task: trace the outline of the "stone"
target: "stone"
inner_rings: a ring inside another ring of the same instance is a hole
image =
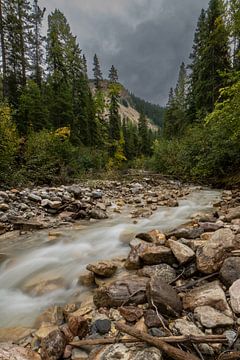
[[[45,338],[51,333],[56,330],[58,330],[58,326],[50,324],[51,323],[42,323],[39,329],[35,332],[35,336],[39,339],[41,340],[41,339]]]
[[[64,335],[67,342],[68,343],[70,343],[72,340],[73,342],[74,336],[69,327],[66,323],[62,325],[59,328]]]
[[[138,249],[133,247],[132,247],[127,259],[124,265],[127,270],[136,270],[140,268],[141,268],[141,262],[140,258],[138,254]]]
[[[182,309],[182,303],[180,298],[178,294],[174,288],[162,280],[155,274],[151,279],[147,286],[147,296],[150,307],[154,305],[158,308],[160,312],[169,315],[176,315],[181,313]]]
[[[91,197],[94,199],[101,199],[103,196],[103,192],[100,190],[95,190],[97,191],[93,191],[91,194]]]
[[[160,327],[162,324],[158,316],[157,315],[156,311],[152,309],[149,309],[144,311],[144,319],[145,323],[148,328]]]
[[[57,210],[58,209],[62,206],[62,202],[60,201],[51,201],[49,204],[50,208],[53,209]]]
[[[1,203],[0,206],[0,211],[1,211],[5,212],[9,210],[9,205],[5,203]]]
[[[95,278],[93,272],[89,271],[83,273],[79,276],[78,283],[79,285],[88,286],[88,287],[94,285],[95,283]]]
[[[46,309],[43,313],[38,316],[35,322],[35,327],[38,328],[43,323],[47,323],[53,325],[62,325],[64,321],[64,319],[63,308],[59,306],[53,306],[51,307]]]
[[[68,345],[65,347],[65,348],[63,356],[64,359],[68,359],[71,358],[72,352],[72,346]]]
[[[240,312],[240,279],[239,279],[233,283],[229,289],[230,301],[232,309],[235,312],[233,313],[239,314]]]
[[[141,276],[151,277],[156,274],[159,278],[170,284],[172,282],[176,279],[177,275],[175,269],[173,269],[170,265],[166,264],[158,264],[160,265],[144,266],[142,269],[138,270],[138,275]]]
[[[99,261],[98,263],[92,264],[87,265],[87,270],[91,271],[95,274],[99,276],[107,277],[111,277],[116,271],[117,270],[117,266],[111,261]]]
[[[229,223],[230,222],[235,219],[239,219],[240,217],[240,206],[233,208],[231,208],[229,209],[227,215],[226,214],[226,219]]]
[[[41,360],[41,359],[40,355],[33,351],[27,348],[21,347],[14,344],[6,343],[1,343],[0,346],[0,359],[3,360]]]
[[[220,276],[222,283],[228,287],[230,287],[236,280],[240,279],[240,257],[230,257],[226,259],[223,264],[220,271]]]
[[[165,244],[166,238],[165,234],[158,230],[152,230],[149,232],[148,233],[151,237],[153,241],[152,242],[157,245],[163,245]]]
[[[135,322],[139,320],[143,315],[143,311],[141,308],[132,306],[128,306],[124,307],[120,307],[119,310],[120,313],[125,320],[129,322]]]
[[[102,220],[103,219],[107,219],[108,217],[106,213],[107,212],[102,211],[104,210],[96,209],[92,209],[89,214],[92,219]]]
[[[104,335],[108,333],[111,329],[111,321],[107,319],[99,319],[94,322],[93,327],[99,334]]]
[[[135,360],[149,360],[147,359],[156,360],[161,360],[163,359],[161,351],[155,348],[146,348],[146,349],[139,351],[130,359]]]
[[[41,202],[42,200],[43,199],[39,196],[33,193],[29,193],[31,194],[28,194],[28,199],[34,202]]]
[[[185,245],[177,241],[176,241],[169,239],[168,242],[169,246],[173,253],[176,258],[181,265],[186,263],[190,261],[195,257],[195,253],[192,249]]]
[[[182,238],[189,239],[194,239],[199,238],[204,231],[203,229],[198,227],[199,228],[179,228],[172,231],[167,234],[168,239],[169,238],[174,236],[175,237],[178,239]]]
[[[23,327],[17,327],[13,328],[0,328],[0,343],[4,343],[9,341],[17,343],[15,342],[17,342],[21,339],[25,338],[31,335],[34,331],[34,329]]]
[[[166,333],[162,330],[158,328],[151,328],[149,331],[149,335],[156,337],[162,337],[166,336]]]
[[[199,222],[199,226],[206,232],[213,232],[218,230],[224,227],[224,223],[220,221],[221,222],[214,222],[216,223],[208,222]]]
[[[164,246],[153,246],[149,244],[143,247],[140,247],[138,253],[140,258],[143,262],[144,264],[149,265],[156,265],[161,263],[172,264],[175,262],[174,257],[171,250],[168,248]]]
[[[206,242],[203,246],[198,248],[196,255],[197,263],[197,267],[199,271],[208,274],[214,273],[220,269],[225,259],[230,255],[232,250],[234,250],[236,246],[239,247],[236,242],[235,235],[230,229],[225,228],[215,231],[213,235],[210,240]]]
[[[42,339],[41,344],[41,356],[43,360],[58,360],[62,357],[64,353],[65,347],[67,345],[65,336],[63,334],[60,330],[54,330],[46,337]]]
[[[85,360],[89,359],[89,357],[88,353],[80,349],[78,349],[74,348],[72,351],[72,355],[71,359],[74,360]]]
[[[229,326],[234,324],[234,322],[232,318],[213,308],[209,306],[201,306],[196,308],[195,307],[194,314],[195,318],[205,327],[207,328],[211,328]]]
[[[193,310],[197,307],[202,306],[210,306],[222,312],[226,315],[231,317],[232,314],[227,302],[225,294],[223,290],[218,281],[216,281],[200,286],[190,291],[183,296],[183,308],[186,310]]]
[[[58,290],[60,288],[64,288],[65,286],[65,281],[63,278],[59,277],[55,276],[57,277],[46,279],[47,280],[40,279],[37,277],[28,281],[23,287],[23,291],[32,295],[33,296],[41,296],[48,293]]]
[[[81,339],[83,338],[88,334],[89,330],[89,327],[88,320],[81,316],[72,316],[74,315],[70,316],[67,323],[70,330],[74,336],[78,336],[80,340]]]
[[[95,291],[93,298],[94,303],[97,308],[104,307],[119,307],[123,305],[127,305],[129,303],[136,304],[134,305],[145,303],[146,301],[146,286],[149,279],[144,277],[132,276],[131,275],[119,280],[115,281],[108,285],[102,287],[96,290]]]
[[[123,344],[113,344],[111,345],[103,347],[100,351],[99,349],[97,350],[95,355],[93,354],[92,353],[91,360],[111,360],[115,359],[122,360],[132,360],[132,355],[131,351],[128,347]]]

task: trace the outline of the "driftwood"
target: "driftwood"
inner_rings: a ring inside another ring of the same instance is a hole
[[[218,360],[236,360],[240,359],[240,352],[227,352],[229,353],[225,353],[219,356]]]
[[[175,360],[201,360],[196,356],[192,354],[186,352],[180,349],[176,348],[162,340],[141,332],[131,327],[118,322],[114,326],[119,330],[123,332],[147,343],[161,350],[171,357]]]
[[[155,337],[155,339],[163,340],[164,342],[169,343],[178,343],[191,342],[199,344],[202,343],[226,343],[227,341],[226,337],[222,335],[197,336],[189,335],[191,336],[173,336],[158,338],[160,337]],[[89,346],[104,345],[119,343],[142,343],[143,341],[144,340],[134,339],[127,339],[115,337],[113,338],[88,339],[72,342],[69,344],[75,347]]]

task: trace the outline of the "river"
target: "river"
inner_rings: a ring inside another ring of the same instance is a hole
[[[4,241],[0,242],[0,252],[8,253],[11,257],[0,266],[0,327],[32,326],[37,316],[46,308],[54,304],[61,304],[69,302],[79,294],[83,294],[86,289],[78,285],[79,275],[84,271],[87,264],[100,260],[114,258],[128,255],[129,247],[126,238],[131,239],[136,233],[157,229],[164,231],[172,229],[188,221],[192,214],[205,210],[211,210],[213,202],[219,200],[220,192],[213,190],[201,190],[195,189],[190,195],[179,201],[179,207],[174,208],[160,207],[149,219],[140,219],[137,224],[133,224],[133,220],[129,217],[129,209],[126,208],[122,214],[115,214],[112,218],[95,223],[90,223],[75,229],[61,229],[61,234],[56,242],[49,242],[48,231],[42,231],[34,233],[30,236],[22,236],[17,239],[8,242]],[[32,296],[23,291],[25,284],[35,280],[40,282],[45,279],[61,277],[64,282],[64,286],[49,293],[38,296]]]

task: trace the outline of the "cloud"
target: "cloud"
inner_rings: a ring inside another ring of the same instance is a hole
[[[77,35],[81,47],[88,58],[89,71],[92,67],[92,60],[94,53],[98,53],[105,75],[112,64],[118,68],[121,82],[131,91],[137,95],[154,102],[164,104],[167,99],[169,88],[175,85],[179,68],[182,61],[188,61],[188,57],[191,50],[194,31],[201,8],[206,8],[208,0],[106,0],[40,0],[40,5],[46,7],[48,12],[58,7],[65,14],[71,26],[73,33]]]

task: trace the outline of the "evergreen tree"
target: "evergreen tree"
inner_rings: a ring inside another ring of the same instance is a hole
[[[101,89],[101,85],[103,78],[100,66],[99,60],[96,54],[94,56],[93,69],[94,79],[94,83],[97,90]]]
[[[145,115],[144,114],[140,114],[140,116],[138,122],[139,144],[139,150],[140,154],[147,155],[150,153],[149,135],[148,131],[147,120]]]
[[[2,92],[3,94],[3,98],[7,97],[8,93],[7,80],[6,82],[7,72],[6,51],[5,42],[5,24],[3,15],[3,11],[2,0],[0,0],[0,28],[1,46],[2,65],[2,74],[3,78],[2,80],[3,88]]]
[[[117,83],[118,81],[118,72],[116,68],[114,66],[113,64],[109,72],[109,79],[111,83]]]
[[[231,35],[233,47],[233,64],[234,70],[239,71],[240,69],[240,1],[238,0],[231,0],[229,1],[230,19],[230,23]]]

